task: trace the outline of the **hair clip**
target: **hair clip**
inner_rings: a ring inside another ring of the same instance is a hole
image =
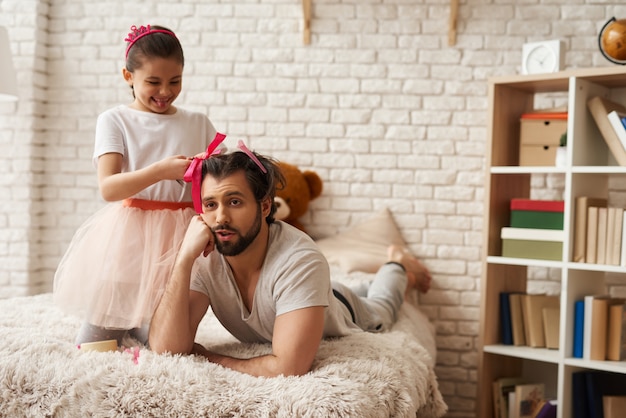
[[[131,31],[124,40],[129,43],[126,49],[125,53],[126,59],[130,49],[136,41],[145,36],[154,33],[163,33],[168,34],[176,38],[176,35],[172,32],[168,30],[160,29],[156,29],[152,30],[150,25],[144,26],[143,25],[138,28],[133,24],[130,29]]]
[[[194,157],[186,171],[183,178],[185,182],[192,182],[192,197],[195,209],[197,213],[202,213],[201,192],[202,168],[202,161],[214,155],[218,154],[222,151],[216,148],[223,142],[226,137],[226,135],[220,133],[216,133],[215,137],[208,146],[206,151],[201,157]]]
[[[245,144],[242,140],[239,140],[238,143],[237,147],[245,153],[253,160],[263,173],[267,173],[267,169],[265,167],[259,160],[253,152],[249,150]]]

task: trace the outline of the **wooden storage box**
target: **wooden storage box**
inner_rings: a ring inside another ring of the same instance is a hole
[[[523,114],[521,118],[520,143],[520,166],[554,166],[556,158],[556,151],[560,144],[560,138],[567,130],[567,113],[558,112],[560,113],[533,113]]]

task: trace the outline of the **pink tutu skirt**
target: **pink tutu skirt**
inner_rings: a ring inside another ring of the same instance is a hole
[[[76,232],[66,253],[60,263],[54,277],[53,294],[55,302],[67,312],[81,316],[92,325],[114,329],[132,329],[149,323],[169,279],[176,256],[190,220],[195,214],[192,203],[153,202],[129,198],[123,203],[111,203],[90,217]],[[153,209],[154,204],[170,208]]]

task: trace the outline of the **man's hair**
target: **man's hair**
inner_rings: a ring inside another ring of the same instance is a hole
[[[274,216],[277,209],[274,199],[277,191],[285,187],[285,179],[275,160],[269,157],[254,153],[267,172],[263,173],[258,165],[244,152],[237,151],[232,153],[218,154],[214,155],[204,160],[202,166],[202,181],[208,175],[218,180],[220,180],[232,175],[239,171],[244,171],[246,179],[252,191],[256,201],[259,203],[268,197],[271,201],[271,208],[270,212],[266,218],[266,222],[271,225],[275,220]]]

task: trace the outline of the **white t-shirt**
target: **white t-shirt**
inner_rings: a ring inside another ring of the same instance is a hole
[[[167,115],[140,111],[123,104],[99,114],[97,121],[93,161],[96,166],[99,157],[106,153],[118,153],[123,155],[122,172],[131,172],[145,167],[164,158],[176,155],[182,155],[190,157],[205,151],[208,145],[215,137],[216,130],[206,115],[178,108],[175,114]],[[174,180],[158,182],[137,193],[134,197],[143,199],[176,202],[191,201],[191,187],[189,183],[184,187]]]
[[[332,294],[329,266],[326,260],[310,237],[301,231],[281,221],[277,221],[269,226],[269,244],[266,256],[255,291],[251,312],[246,309],[229,265],[220,253],[214,251],[207,257],[200,256],[196,261],[193,269],[190,289],[209,296],[211,307],[216,317],[231,334],[242,342],[271,342],[275,318],[279,315],[295,310],[315,306],[325,306],[325,318],[324,337],[342,336],[361,331],[352,321],[348,310]]]

